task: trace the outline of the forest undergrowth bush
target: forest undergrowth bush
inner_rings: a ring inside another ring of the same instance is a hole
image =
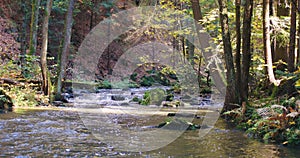
[[[257,138],[262,140],[267,143],[272,142],[281,143],[284,145],[300,145],[300,119],[299,115],[300,103],[300,96],[294,97],[282,96],[277,98],[271,97],[259,99],[253,98],[244,107],[242,106],[239,108],[223,113],[233,122],[235,122],[240,129],[245,130],[248,136],[253,138]]]
[[[44,96],[40,91],[40,85],[35,82],[34,83],[30,83],[30,81],[36,81],[38,82],[40,78],[40,69],[38,65],[34,64],[29,64],[35,61],[37,62],[38,57],[34,56],[26,58],[24,63],[25,64],[21,66],[13,61],[3,62],[0,66],[4,68],[0,70],[0,78],[2,78],[2,80],[0,86],[1,90],[2,90],[10,97],[12,102],[14,106],[19,107],[31,107],[39,105],[46,105],[49,101],[48,97]],[[7,80],[12,83],[9,83],[3,82],[5,81],[3,80]]]

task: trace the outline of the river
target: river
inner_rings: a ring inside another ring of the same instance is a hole
[[[80,106],[44,108],[26,108],[28,109],[17,108],[13,112],[0,115],[0,157],[143,157],[147,158],[158,157],[177,157],[181,158],[186,157],[256,157],[260,158],[279,157],[299,157],[300,153],[299,147],[286,147],[274,144],[266,144],[257,140],[248,138],[243,131],[238,130],[222,119],[218,119],[214,125],[204,137],[199,137],[199,130],[187,130],[177,133],[178,135],[164,145],[158,143],[156,148],[152,150],[148,150],[153,143],[147,144],[145,148],[136,147],[136,151],[130,147],[135,142],[138,147],[139,143],[149,139],[136,138],[133,142],[134,133],[142,133],[149,132],[153,142],[159,142],[168,138],[155,134],[156,129],[147,129],[148,125],[156,125],[169,118],[167,114],[173,112],[178,112],[178,108],[144,107],[139,109],[138,105],[102,105],[89,103],[88,105],[93,107],[82,109],[82,105]],[[192,122],[198,124],[203,123],[204,117],[211,117],[204,114],[211,111],[195,108],[183,109],[183,111],[192,111],[200,117],[196,118],[192,118]],[[171,135],[177,130],[164,129],[160,130]],[[101,127],[102,132],[96,133],[93,126]],[[88,123],[97,119],[98,124],[88,125]],[[121,130],[128,131],[134,131],[132,136]],[[109,123],[119,125],[109,127]],[[86,122],[87,118],[92,120]],[[101,112],[96,110],[101,108]],[[102,120],[100,120],[104,118],[108,121]],[[129,150],[125,150],[127,146]],[[121,128],[116,130],[116,127]],[[112,131],[119,131],[117,133]]]

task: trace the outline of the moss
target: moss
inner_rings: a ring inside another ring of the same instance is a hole
[[[142,99],[139,99],[136,95],[132,100],[134,102],[139,102],[140,104],[141,100]]]
[[[101,82],[100,83],[98,87],[100,89],[111,89],[112,88],[112,84],[109,82],[111,81],[105,80]]]
[[[144,76],[143,78],[142,76],[141,83],[140,81],[141,86],[149,87],[153,85],[155,82],[154,78],[151,76]]]
[[[141,102],[142,105],[160,105],[165,99],[166,94],[165,90],[158,88],[156,89],[150,90],[145,92],[143,98]]]

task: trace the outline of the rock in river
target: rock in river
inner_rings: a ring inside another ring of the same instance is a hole
[[[117,101],[121,101],[125,100],[125,97],[123,96],[117,95],[113,95],[115,96],[111,96],[111,99]]]

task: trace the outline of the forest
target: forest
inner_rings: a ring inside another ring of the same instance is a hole
[[[231,135],[236,142],[246,135],[248,141],[254,140],[261,143],[262,149],[267,144],[274,145],[278,153],[272,153],[276,157],[296,156],[300,143],[300,0],[294,0],[123,0],[0,0],[0,131],[5,128],[0,135],[0,147],[10,148],[5,142],[4,135],[18,129],[13,127],[24,122],[13,122],[10,128],[9,119],[20,117],[39,117],[47,121],[59,118],[63,120],[73,119],[73,108],[78,110],[84,123],[88,117],[84,110],[103,108],[106,116],[124,128],[140,127],[142,131],[152,128],[165,128],[172,131],[173,126],[184,126],[187,131],[196,131],[208,127],[202,123],[211,115],[202,116],[204,111],[210,111],[217,114],[217,127],[209,128],[215,131],[224,126],[224,132],[228,128],[232,135],[235,130],[241,132],[238,139]],[[146,156],[166,157],[158,151],[154,153],[147,153],[152,150],[150,140],[148,149],[138,145],[133,149],[126,145],[121,145],[128,152],[113,153],[108,145],[100,156],[129,156],[131,151],[145,151]],[[50,156],[85,156],[92,153],[96,148],[87,153],[81,152],[70,154],[63,154],[57,147],[68,153],[72,150],[69,143],[48,149]],[[270,155],[258,155],[247,151],[234,153],[221,151],[205,157],[211,157],[223,155],[236,157],[240,154],[249,157],[269,157]],[[98,134],[93,126],[76,125],[75,133]],[[105,132],[111,130],[106,120],[99,116],[98,121],[108,127]],[[131,107],[143,112],[143,114],[124,112]],[[120,114],[116,111],[106,113],[106,109],[120,108],[124,113]],[[195,111],[189,120],[185,114],[190,108]],[[23,151],[13,151],[20,155],[32,155]],[[172,146],[166,146],[162,151],[169,155],[168,151]],[[221,98],[219,107],[215,95]],[[153,118],[144,118],[149,112]],[[180,150],[174,156],[182,157]],[[191,157],[199,155],[196,149]],[[155,113],[152,109],[158,109],[160,114]],[[4,156],[15,155],[4,152]],[[64,111],[65,117],[60,114],[60,110]],[[47,118],[42,115],[46,110]],[[19,129],[26,131],[22,125]],[[274,149],[266,149],[267,153]],[[221,133],[224,138],[227,133]],[[51,126],[52,131],[56,128]]]

